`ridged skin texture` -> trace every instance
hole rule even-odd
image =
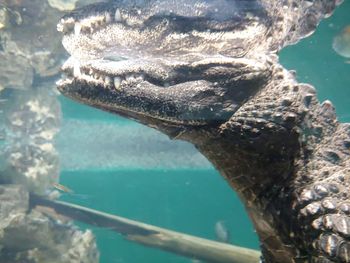
[[[268,85],[259,93],[238,110],[229,121],[221,126],[221,133],[234,139],[238,146],[230,152],[244,149],[244,152],[251,151],[255,153],[254,161],[247,157],[243,160],[231,153],[229,164],[225,167],[224,162],[211,154],[208,157],[227,178],[246,203],[261,239],[266,262],[350,262],[350,203],[348,193],[350,181],[350,124],[338,124],[333,106],[329,101],[319,104],[313,87],[306,84],[298,84],[291,73],[276,65]],[[259,169],[265,169],[266,173],[262,172],[263,179],[251,179],[259,175],[258,167],[254,166],[254,162],[260,162],[265,158],[276,158],[277,163],[272,164],[271,171],[268,164]],[[279,136],[286,141],[272,145],[278,152],[268,152],[274,136],[276,141]],[[236,174],[243,173],[255,175],[247,178],[245,183],[241,177],[235,179]],[[264,133],[268,133],[260,146],[257,139]],[[247,142],[237,142],[237,133],[244,137]],[[269,218],[263,224],[262,215]],[[244,161],[248,162],[249,169],[244,167]],[[273,227],[276,231],[268,230],[268,225]],[[251,144],[252,149],[246,148],[245,144]],[[232,155],[237,159],[237,163],[232,161]],[[261,213],[255,221],[255,213]],[[243,184],[244,192],[240,191]],[[279,235],[280,241],[275,237]]]
[[[296,182],[296,187],[300,187],[297,192],[297,200],[295,204],[295,209],[297,218],[302,224],[302,230],[305,244],[309,244],[309,250],[314,251],[313,262],[350,262],[350,207],[349,196],[350,170],[350,149],[349,145],[350,135],[350,124],[336,124],[330,136],[326,136],[317,144],[310,160],[305,169],[308,184],[303,186],[301,180]]]

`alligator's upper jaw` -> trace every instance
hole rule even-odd
[[[152,0],[144,1],[132,0],[128,1],[122,0],[116,0],[110,3],[100,3],[87,6],[63,17],[56,28],[64,34],[63,44],[69,53],[80,58],[110,57],[110,53],[118,53],[121,57],[134,58],[157,57],[186,61],[186,57],[193,61],[192,53],[196,57],[205,57],[219,54],[234,57],[240,57],[258,47],[263,47],[264,43],[255,43],[254,39],[267,33],[270,20],[264,13],[265,11],[258,0]]]
[[[263,85],[270,73],[265,63],[244,59],[234,59],[217,61],[213,60],[209,63],[203,61],[190,64],[164,65],[159,60],[154,63],[136,60],[118,61],[90,60],[85,62],[79,61],[72,57],[62,66],[67,76],[58,83],[59,90],[65,95],[74,99],[101,109],[118,113],[128,117],[137,119],[142,122],[152,125],[152,119],[172,124],[193,125],[201,125],[211,123],[221,123],[225,121],[251,96]]]
[[[195,15],[189,10],[190,16],[186,17],[178,10],[170,15],[160,8],[153,10],[152,5],[165,3],[161,0],[152,0],[142,9],[138,9],[124,1],[118,3],[93,5],[77,11],[63,18],[57,28],[64,33],[63,44],[72,56],[62,67],[68,77],[59,82],[58,88],[65,95],[81,102],[106,110],[115,112],[151,125],[153,121],[173,124],[192,125],[199,125],[224,122],[251,96],[259,89],[270,73],[266,63],[238,57],[248,53],[248,47],[244,45],[248,35],[253,38],[254,32],[249,31],[257,27],[249,27],[254,21],[254,15],[243,16],[241,11],[235,14],[226,12],[227,19],[217,18],[211,14]],[[203,0],[195,3],[209,3]],[[246,2],[236,0],[235,3]]]

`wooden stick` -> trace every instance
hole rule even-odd
[[[209,240],[161,228],[109,214],[84,207],[60,201],[49,200],[31,193],[30,200],[31,207],[42,206],[52,208],[59,214],[92,225],[110,229],[123,235],[129,240],[151,247],[157,248],[178,254],[184,256],[208,262],[223,263],[258,263],[260,260],[260,252],[252,249],[244,248],[224,243]]]

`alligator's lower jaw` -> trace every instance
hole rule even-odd
[[[57,82],[57,88],[63,95],[81,103],[134,120],[146,125],[162,131],[172,137],[176,136],[181,129],[192,127],[200,127],[215,124],[215,127],[225,120],[186,118],[159,113],[159,109],[163,108],[167,108],[171,109],[172,104],[167,106],[161,105],[159,101],[155,100],[154,101],[144,100],[139,102],[139,105],[135,104],[135,100],[133,100],[133,96],[127,92],[144,88],[152,89],[147,82],[145,82],[140,78],[135,78],[131,77],[120,82],[120,77],[115,77],[114,83],[107,81],[101,77],[97,81],[94,77],[86,76],[77,77],[70,76]],[[142,94],[142,90],[134,93]],[[155,108],[153,111],[151,108]]]
[[[121,91],[122,87],[121,88],[122,83],[118,80],[116,84],[94,79],[93,77],[86,77],[82,76],[79,80],[73,77],[69,77],[62,79],[57,82],[57,88],[63,95],[80,103],[108,112],[113,113],[126,118],[131,119],[151,127],[161,130],[171,136],[175,136],[179,129],[179,128],[187,126],[198,127],[207,125],[207,121],[195,120],[181,120],[169,117],[152,115],[141,111],[135,110],[129,107],[115,104],[108,101],[95,100],[96,96],[93,93],[108,94],[105,98],[116,96],[116,98]]]

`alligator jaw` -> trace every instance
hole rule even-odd
[[[102,109],[118,113],[138,120],[152,126],[153,119],[167,123],[193,126],[224,122],[265,82],[270,72],[266,67],[266,63],[240,57],[248,53],[247,35],[253,36],[264,31],[264,24],[256,28],[256,15],[261,13],[262,8],[255,6],[255,0],[246,5],[244,1],[237,1],[233,11],[233,3],[223,1],[218,7],[223,15],[219,18],[209,1],[203,1],[200,7],[176,10],[177,5],[174,1],[174,10],[168,11],[170,2],[149,1],[145,7],[141,2],[129,3],[122,1],[112,4],[101,3],[85,7],[63,17],[58,25],[58,30],[64,34],[63,44],[72,57],[62,67],[68,78],[58,83],[58,88],[64,95]],[[161,3],[167,3],[162,10]],[[157,4],[157,9],[151,6]]]

